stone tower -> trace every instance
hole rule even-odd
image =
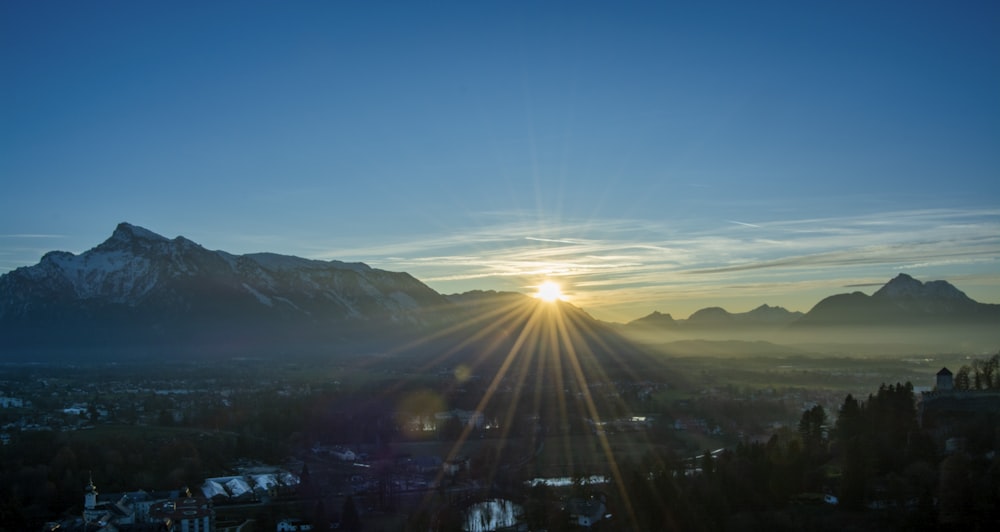
[[[953,373],[944,366],[936,375],[936,382],[935,391],[942,392],[949,392],[953,390]]]

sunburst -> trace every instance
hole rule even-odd
[[[535,297],[549,303],[557,301],[564,301],[566,298],[559,283],[551,280],[547,280],[538,285]]]

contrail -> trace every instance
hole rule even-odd
[[[759,228],[761,228],[761,226],[749,223],[742,222],[733,220],[726,220],[730,223],[748,227]]]

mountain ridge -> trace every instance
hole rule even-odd
[[[977,302],[946,281],[921,282],[904,273],[900,273],[870,296],[858,291],[847,294],[836,294],[823,299],[792,325],[799,327],[813,326],[891,324],[891,325],[959,322],[968,323],[1000,321],[1000,305]]]
[[[360,262],[324,261],[264,252],[239,255],[209,250],[182,236],[170,238],[122,221],[107,240],[78,255],[63,251],[48,251],[37,264],[0,274],[0,348],[7,350],[26,347],[107,346],[138,346],[155,343],[178,348],[192,347],[272,350],[278,346],[336,346],[339,350],[367,346],[376,349],[431,336],[444,343],[466,343],[447,335],[479,335],[468,323],[488,324],[484,316],[497,319],[507,312],[520,312],[538,302],[523,293],[487,291],[443,295],[407,273],[381,270]],[[950,323],[1000,325],[1000,305],[978,303],[946,281],[921,282],[902,272],[870,296],[860,292],[829,295],[804,314],[765,304],[747,312],[731,313],[720,307],[706,307],[681,320],[657,311],[625,324],[602,322],[569,303],[558,303],[568,320],[591,336],[589,343],[624,346],[617,338],[605,343],[600,337],[632,332],[656,336],[662,332],[701,335],[715,339],[730,333],[852,326],[872,327]],[[525,327],[526,317],[506,322],[511,331]]]
[[[58,251],[45,254],[37,265],[19,268],[0,277],[0,330],[7,345],[70,344],[77,342],[87,345],[154,342],[183,345],[189,342],[225,342],[227,336],[243,338],[245,343],[264,342],[273,343],[297,337],[335,342],[358,337],[379,328],[386,337],[397,331],[423,329],[443,319],[437,312],[447,307],[447,299],[408,274],[379,270],[360,263],[327,262],[268,254],[233,255],[222,251],[211,251],[183,237],[170,239],[123,221],[106,241],[78,255]]]

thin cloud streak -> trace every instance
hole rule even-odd
[[[343,260],[364,260],[379,268],[406,271],[446,292],[478,288],[521,289],[545,277],[561,278],[576,303],[598,313],[603,308],[651,305],[668,306],[679,298],[713,298],[788,292],[814,286],[843,286],[849,283],[888,276],[904,268],[919,270],[948,267],[959,273],[976,273],[967,269],[995,267],[1000,258],[1000,210],[908,210],[839,218],[761,221],[755,225],[731,221],[708,230],[682,231],[683,222],[654,223],[647,220],[565,220],[542,227],[536,222],[503,223],[497,216],[468,231],[396,244],[388,243],[323,253]],[[752,225],[752,234],[739,228]],[[488,286],[490,278],[502,286]]]
[[[743,222],[732,220],[728,220],[729,223],[734,224],[741,226],[753,228],[761,228],[762,226],[750,223]]]

